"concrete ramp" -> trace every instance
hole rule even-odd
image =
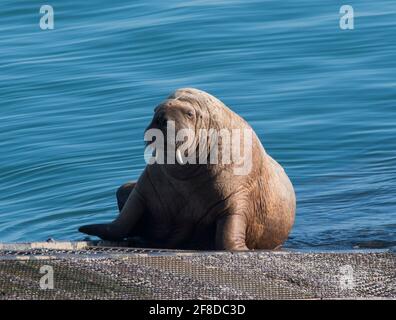
[[[0,244],[0,299],[328,299],[359,298],[396,299],[396,258],[394,253],[387,251],[322,252],[259,251],[235,253],[225,252],[209,252],[142,249],[128,247],[129,243],[100,242],[57,242],[14,244]]]

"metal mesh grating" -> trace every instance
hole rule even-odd
[[[396,264],[395,255],[389,252],[319,253],[275,252],[246,252],[242,253],[216,252],[191,252],[112,247],[107,248],[88,245],[84,247],[63,249],[59,247],[35,248],[0,248],[0,299],[309,299],[332,298],[396,298]],[[41,290],[39,284],[42,275],[39,271],[42,265],[50,265],[54,271],[54,289]],[[345,275],[345,266],[349,272]]]

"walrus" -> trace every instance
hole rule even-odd
[[[117,241],[137,237],[143,240],[147,247],[174,249],[215,250],[226,250],[235,251],[259,249],[275,249],[280,247],[287,238],[294,222],[296,206],[296,199],[293,186],[283,168],[267,154],[259,139],[248,123],[219,100],[208,93],[194,88],[183,88],[175,91],[164,101],[155,108],[153,118],[146,131],[154,129],[166,133],[167,123],[174,122],[176,133],[186,128],[193,131],[230,130],[251,130],[250,154],[243,159],[249,170],[242,174],[237,172],[238,163],[234,160],[215,163],[188,163],[182,159],[178,141],[170,151],[179,160],[174,163],[159,163],[155,161],[147,164],[137,182],[126,183],[117,190],[116,196],[120,213],[115,220],[109,223],[80,226],[79,231],[106,240]],[[203,157],[199,148],[206,143],[210,153],[204,157],[210,157],[212,143],[210,134],[205,139],[194,137],[185,149],[197,151],[197,157]],[[226,142],[218,138],[219,151],[227,148]]]

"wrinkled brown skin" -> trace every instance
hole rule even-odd
[[[238,251],[252,249],[274,249],[280,247],[287,238],[294,222],[296,203],[295,195],[292,184],[282,167],[266,153],[257,136],[253,133],[252,168],[248,175],[235,175],[233,169],[235,164],[222,165],[166,164],[157,164],[147,165],[137,183],[129,183],[122,186],[117,193],[120,214],[112,223],[83,226],[79,230],[90,235],[94,235],[107,240],[120,240],[128,237],[139,236],[145,241],[145,245],[149,247],[181,249],[210,249]],[[187,88],[177,90],[156,108],[153,120],[148,128],[163,128],[164,120],[175,120],[177,129],[184,128],[212,128],[216,129],[227,128],[250,128],[246,121],[233,112],[220,101],[207,93],[196,89]],[[187,117],[185,113],[192,110],[194,114],[192,118]]]

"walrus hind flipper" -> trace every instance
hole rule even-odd
[[[102,239],[102,240],[113,241],[120,241],[124,239],[125,238],[118,236],[114,229],[113,231],[110,224],[90,224],[92,225],[87,225],[81,226],[78,230],[78,231],[92,236],[96,236]]]

